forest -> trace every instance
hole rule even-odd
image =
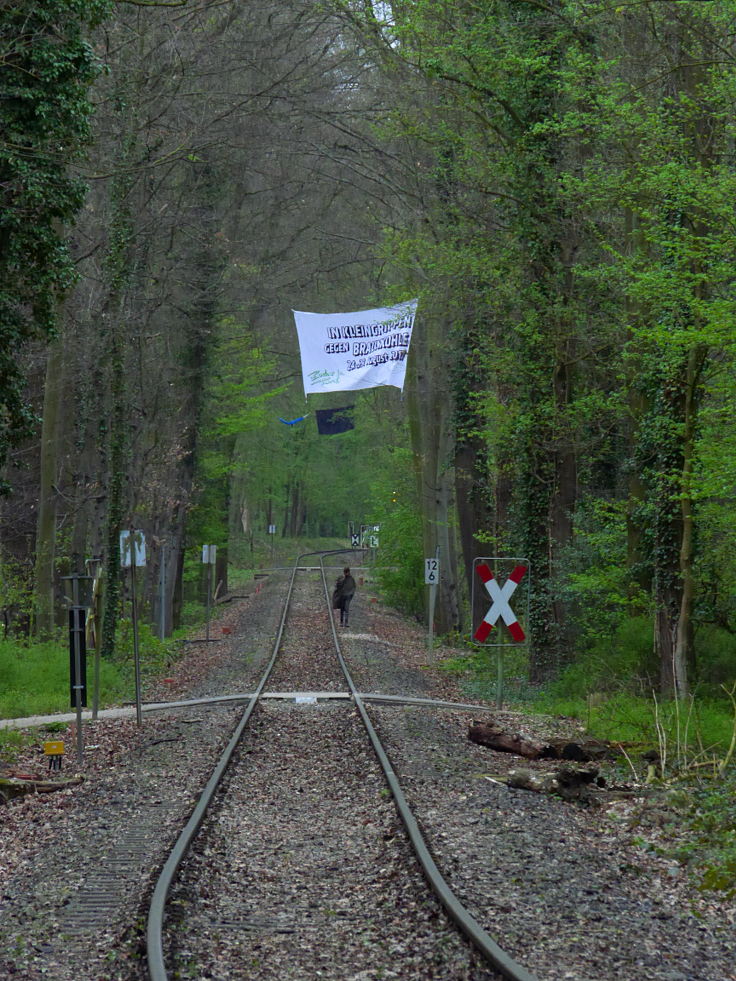
[[[5,637],[17,645],[51,636],[64,621],[64,575],[96,569],[103,584],[100,634],[103,658],[115,655],[125,583],[120,567],[120,532],[140,529],[149,549],[141,590],[146,616],[169,633],[181,623],[189,586],[200,583],[202,544],[218,545],[218,578],[253,565],[278,541],[349,541],[350,527],[380,524],[379,562],[389,602],[426,622],[423,557],[442,557],[434,631],[470,640],[473,563],[477,556],[523,556],[530,568],[525,676],[532,686],[574,676],[591,693],[614,681],[680,700],[696,692],[733,701],[736,672],[736,330],[736,3],[732,0],[282,0],[257,4],[240,0],[4,0],[0,7],[0,595]],[[397,303],[419,297],[405,387],[304,396],[292,311],[351,311]],[[314,414],[351,403],[355,428],[338,435],[320,435]]]

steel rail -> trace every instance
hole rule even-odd
[[[148,971],[151,981],[168,981],[163,952],[163,923],[167,898],[177,870],[187,853],[218,787],[221,782],[275,663],[281,643],[298,566],[298,559],[293,569],[279,627],[270,660],[248,704],[197,803],[187,823],[172,848],[156,883],[149,908],[147,924],[147,951]]]
[[[323,585],[330,613],[330,620],[335,646],[353,698],[392,793],[396,807],[427,880],[442,905],[461,931],[472,943],[485,959],[509,981],[537,981],[536,977],[515,961],[501,948],[471,914],[454,893],[437,866],[403,792],[397,776],[365,708],[364,699],[356,689],[343,656],[336,629],[325,573],[322,566]]]
[[[170,852],[156,883],[150,903],[147,924],[147,953],[149,978],[153,981],[169,981],[163,954],[163,925],[167,898],[176,874],[200,827],[217,789],[222,780],[275,664],[281,644],[300,560],[309,556],[318,555],[327,605],[330,612],[330,625],[337,657],[354,701],[384,773],[400,817],[429,884],[450,917],[486,960],[509,981],[538,981],[535,977],[508,956],[472,916],[455,895],[437,867],[406,799],[397,777],[366,710],[363,696],[357,691],[342,652],[336,629],[324,567],[324,558],[329,555],[343,554],[357,550],[353,549],[340,549],[327,552],[309,552],[299,556],[293,567],[287,595],[271,657],[254,692],[191,815]]]
[[[147,921],[147,957],[149,978],[153,981],[168,981],[163,952],[163,924],[167,898],[177,871],[188,851],[218,787],[221,782],[274,666],[280,648],[296,577],[302,559],[315,555],[340,554],[356,549],[337,550],[333,553],[313,551],[299,555],[293,565],[289,587],[271,657],[253,694],[196,805],[189,819],[170,852],[157,881],[151,899]]]

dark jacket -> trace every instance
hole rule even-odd
[[[333,609],[341,609],[344,599],[350,599],[354,595],[356,587],[355,581],[351,574],[347,576],[340,576],[336,581],[335,588],[333,592],[332,601]]]

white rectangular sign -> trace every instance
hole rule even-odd
[[[432,585],[436,585],[439,580],[439,560],[434,557],[432,558],[425,558],[425,584]]]
[[[133,541],[133,562],[136,567],[142,567],[146,565],[146,547],[145,536],[142,531],[135,531],[132,533]],[[121,568],[131,568],[131,532],[127,530],[121,531],[119,540]]]
[[[217,546],[213,544],[211,545],[202,545],[202,564],[210,564],[214,565],[216,562],[216,556]]]
[[[324,314],[293,311],[300,347],[305,396],[311,393],[354,390],[387,385],[403,389],[406,369],[406,363],[418,300],[414,299],[389,307],[344,313]]]

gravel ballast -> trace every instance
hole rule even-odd
[[[493,782],[520,761],[468,742],[466,730],[475,717],[491,718],[532,735],[565,735],[575,730],[572,722],[532,719],[487,708],[487,714],[376,704],[369,709],[440,867],[486,931],[540,979],[643,981],[733,981],[736,977],[735,904],[696,892],[683,868],[633,844],[625,806],[585,808]],[[455,935],[436,942],[437,909],[414,874],[396,873],[407,865],[394,857],[406,844],[366,742],[348,723],[353,710],[343,704],[265,703],[248,740],[269,734],[267,743],[254,741],[240,763],[260,752],[257,789],[227,805],[220,828],[191,862],[239,869],[256,889],[253,900],[209,898],[194,915],[219,932],[219,953],[207,964],[201,951],[177,948],[180,968],[193,977],[269,977],[311,909],[315,935],[333,924],[339,950],[361,949],[364,961],[345,955],[354,972],[323,975],[366,981],[383,976],[372,970],[371,952],[393,933],[396,911],[414,903],[419,932],[396,941],[400,978],[485,977]],[[83,775],[82,786],[16,800],[0,809],[0,977],[115,980],[146,978],[140,941],[152,876],[190,809],[238,715],[237,709],[200,707],[146,717],[140,731],[131,720],[109,720],[84,727],[88,751],[81,769],[67,762],[63,776]],[[149,701],[250,690],[270,652],[286,576],[272,575],[258,594],[226,605],[213,625],[219,644],[188,645],[169,682],[147,690]],[[468,701],[436,666],[441,650],[429,657],[421,630],[372,600],[368,587],[360,587],[351,609],[351,628],[339,634],[358,690]],[[269,690],[341,690],[343,685],[325,670],[323,645],[315,639],[328,623],[316,585],[295,610],[286,652],[300,667],[272,677]],[[367,919],[355,919],[356,897],[334,883],[362,862],[361,854],[377,857],[382,874],[365,880]],[[258,892],[281,865],[288,874],[270,880],[293,913],[277,916],[271,906],[258,922]],[[311,977],[301,960],[291,969],[282,958],[278,977]],[[36,748],[13,766],[42,773]],[[249,942],[261,948],[246,962],[241,945],[244,923]],[[300,773],[287,762],[309,760],[313,748],[319,761]],[[290,829],[306,822],[308,830],[288,849]],[[329,745],[339,746],[339,755],[328,760]],[[187,898],[185,878],[176,897]],[[345,845],[345,862],[333,857]],[[246,853],[234,842],[242,834]]]

